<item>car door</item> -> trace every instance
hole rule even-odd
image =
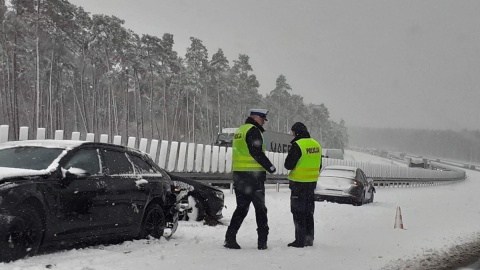
[[[102,233],[104,228],[108,222],[108,218],[105,214],[108,208],[103,199],[104,186],[105,186],[103,170],[99,156],[100,152],[98,148],[92,147],[77,150],[65,157],[60,163],[64,176],[60,186],[54,192],[57,196],[57,201],[58,207],[54,207],[56,217],[54,226],[58,228],[55,234],[55,240],[61,240],[64,238],[75,238],[94,237]]]
[[[109,207],[109,228],[116,233],[133,233],[138,224],[141,220],[145,203],[148,199],[148,190],[140,187],[142,182],[140,176],[136,175],[133,164],[128,157],[125,149],[109,148],[103,148],[102,155],[106,172],[106,185],[105,200]]]
[[[136,177],[137,181],[137,189],[142,192],[150,194],[152,198],[151,199],[155,196],[163,196],[163,188],[162,184],[166,183],[165,177],[167,177],[167,173],[163,174],[158,171],[154,168],[146,161],[142,157],[142,156],[135,153],[128,153],[129,160],[133,163]],[[140,209],[144,209],[146,206],[147,200],[143,200],[141,201],[137,201],[137,205]]]
[[[368,179],[364,173],[360,168],[359,170],[361,177],[365,180],[361,180],[364,182],[365,192],[365,200],[367,201],[371,199],[372,193],[372,184]]]
[[[360,181],[362,183],[363,191],[364,195],[365,193],[364,201],[366,200],[367,192],[367,185],[368,185],[367,181],[365,177],[360,169],[357,169],[356,172],[356,179]]]

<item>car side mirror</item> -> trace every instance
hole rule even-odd
[[[73,167],[72,167],[68,169],[66,169],[62,168],[62,173],[63,177],[62,181],[65,185],[69,185],[72,181],[81,178],[88,177],[90,174],[86,171],[82,169]]]

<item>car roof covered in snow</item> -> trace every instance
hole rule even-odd
[[[340,165],[329,165],[324,168],[324,170],[341,170],[352,171],[356,171],[357,169],[357,167],[348,166]]]
[[[96,142],[73,140],[25,140],[23,141],[11,141],[3,143],[0,143],[0,149],[4,149],[16,147],[35,147],[54,148],[67,149],[72,149],[85,144],[100,146],[108,146],[121,149],[142,155],[149,156],[147,153],[143,152],[138,149],[126,146],[114,144],[100,142]]]
[[[0,149],[16,147],[20,147],[27,146],[35,147],[56,148],[63,148],[61,149],[73,148],[81,145],[88,142],[83,141],[69,140],[25,140],[23,141],[11,141],[3,143],[0,144]]]
[[[331,178],[331,177],[338,178],[336,177],[344,178],[348,178],[352,179],[355,178],[356,174],[357,167],[338,165],[330,165],[332,166],[327,166],[321,171],[320,175],[320,179]]]

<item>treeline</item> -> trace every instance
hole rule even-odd
[[[402,129],[387,129],[371,128],[349,127],[350,143],[351,146],[382,149],[385,150],[406,152],[412,154],[422,155],[448,159],[466,161],[476,163],[480,163],[480,131],[466,130],[459,131],[445,130]]]
[[[266,128],[274,131],[287,132],[295,121],[303,121],[311,130],[312,135],[321,140],[325,147],[343,148],[347,141],[345,122],[336,123],[329,119],[328,109],[322,104],[306,104],[301,96],[294,94],[284,75],[279,75],[274,89],[264,97],[258,91],[260,85],[249,62],[249,56],[242,54],[230,63],[220,48],[211,57],[200,39],[192,37],[190,46],[182,57],[173,49],[174,39],[172,34],[167,33],[160,37],[148,35],[139,35],[123,27],[124,21],[114,16],[92,15],[65,0],[11,0],[11,7],[5,7],[5,0],[0,0],[0,18],[2,22],[0,48],[0,124],[10,124],[11,136],[17,136],[20,126],[45,127],[51,133],[56,130],[87,132],[193,142],[210,143],[222,127],[235,127],[242,124],[249,109],[255,107],[264,107],[270,109],[269,120]]]

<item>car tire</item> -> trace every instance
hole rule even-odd
[[[358,201],[353,204],[356,206],[362,206],[364,202],[365,198],[365,191],[364,191]]]
[[[0,245],[0,261],[11,261],[26,257],[35,255],[39,250],[43,237],[44,230],[43,228],[42,219],[38,211],[33,206],[26,204],[19,206],[15,211],[14,215],[7,228],[1,228]]]
[[[153,203],[148,206],[146,210],[142,221],[140,233],[139,238],[141,239],[145,239],[149,237],[154,237],[152,238],[160,239],[162,235],[163,237],[166,222],[165,218],[164,213],[160,205]]]
[[[191,207],[191,211],[186,214],[186,220],[195,221],[203,221],[206,215],[205,212],[205,208],[202,202],[198,199],[190,195],[188,198],[189,207]]]

